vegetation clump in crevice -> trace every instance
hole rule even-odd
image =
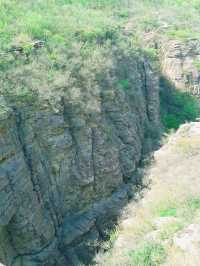
[[[175,88],[171,82],[164,77],[161,77],[160,82],[161,91],[160,92],[160,104],[161,116],[162,122],[166,130],[174,129],[178,129],[178,127],[182,124],[186,122],[195,121],[199,114],[200,113],[198,101],[195,97],[191,96],[189,93],[180,91]]]

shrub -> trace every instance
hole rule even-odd
[[[165,129],[169,130],[170,129],[176,129],[182,124],[189,121],[193,121],[198,117],[199,113],[199,107],[196,99],[188,93],[187,92],[183,92],[176,90],[174,86],[167,80],[163,77],[162,77],[160,81],[161,90],[160,93],[160,103],[161,115],[161,119],[165,128]]]
[[[125,90],[129,89],[130,86],[129,81],[130,80],[124,79],[123,79],[119,81],[119,84],[121,88]]]

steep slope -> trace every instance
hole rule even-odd
[[[99,244],[107,236],[107,226],[114,220],[129,197],[129,189],[128,182],[137,183],[134,173],[144,153],[151,149],[160,130],[159,107],[159,81],[158,70],[155,63],[146,52],[132,45],[131,38],[123,33],[123,26],[127,18],[127,6],[123,7],[121,1],[6,1],[0,1],[0,76],[0,197],[1,201],[0,212],[0,260],[8,266],[13,265],[27,266],[40,265],[77,265],[81,262],[88,264]]]
[[[146,179],[149,183],[148,189],[142,195],[138,196],[138,202],[132,201],[124,212],[122,220],[118,228],[115,232],[113,247],[107,254],[97,257],[97,265],[110,265],[115,266],[119,265],[134,266],[145,265],[186,266],[194,266],[198,265],[200,257],[199,243],[200,239],[199,233],[200,197],[199,174],[200,122],[194,122],[182,125],[178,131],[170,135],[163,147],[154,153],[154,158],[143,172]]]
[[[167,78],[173,82],[176,87],[180,89],[185,90],[198,97],[199,97],[200,93],[200,88],[199,84],[200,78],[199,74],[200,66],[199,64],[200,60],[200,44],[198,39],[189,39],[185,42],[182,40],[170,40],[162,45],[162,50],[161,55],[162,69],[163,73]]]
[[[143,150],[150,148],[151,139],[159,133],[159,85],[158,78],[150,61],[141,54],[140,57],[125,55],[121,52],[110,55],[111,65],[104,74],[101,82],[96,83],[96,76],[101,73],[93,72],[94,78],[88,81],[78,80],[81,84],[60,92],[56,89],[52,89],[50,96],[42,93],[29,92],[3,92],[1,96],[0,135],[0,155],[1,205],[0,209],[1,239],[1,246],[0,259],[7,265],[78,265],[79,259],[87,264],[90,258],[90,254],[100,240],[104,237],[105,223],[113,218],[128,199],[128,189],[125,184],[132,178],[137,165],[141,159]],[[16,78],[18,87],[25,83],[27,87],[29,81],[34,82],[34,69],[26,72],[27,64],[21,67],[22,74],[19,82],[19,74]],[[116,81],[126,79],[126,85],[118,85]],[[7,81],[15,83],[15,77]],[[4,78],[3,85],[8,84]]]
[[[160,86],[160,73],[158,55],[158,34],[147,44],[146,37],[154,28],[148,19],[139,15],[143,13],[141,3],[150,11],[145,1],[130,2],[125,0],[95,1],[70,1],[66,0],[24,1],[1,0],[0,5],[0,168],[0,260],[7,266],[41,266],[89,264],[101,241],[106,239],[109,226],[115,220],[132,194],[130,186],[137,184],[138,178],[135,172],[143,157],[158,141],[161,131],[159,94]],[[153,5],[152,17],[156,9]],[[172,76],[163,71],[172,80]]]

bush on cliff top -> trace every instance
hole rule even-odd
[[[60,45],[62,44],[67,45],[74,40],[77,41],[92,41],[97,38],[109,38],[109,32],[112,36],[119,26],[120,22],[117,17],[115,19],[114,14],[120,3],[126,2],[126,0],[115,0],[103,1],[98,0],[94,1],[88,0],[81,0],[77,1],[73,0],[61,0],[57,1],[53,0],[35,1],[27,1],[21,0],[19,1],[3,0],[0,3],[0,49],[3,50],[9,49],[13,45],[23,45],[23,42],[26,43],[39,39],[47,42],[47,45]],[[120,8],[124,8],[123,4]]]
[[[181,37],[188,38],[183,32],[188,30],[192,33],[194,32],[198,35],[199,30],[200,4],[200,0],[139,0],[67,0],[43,0],[29,1],[21,0],[17,1],[13,0],[0,0],[0,52],[7,50],[13,45],[24,45],[37,39],[45,41],[48,47],[62,45],[67,46],[73,41],[94,42],[100,44],[107,39],[113,39],[120,30],[125,27],[130,18],[134,20],[134,34],[139,36],[143,42],[143,34],[148,32],[155,31],[161,27],[166,26],[165,33],[172,37],[179,36],[181,31]],[[177,17],[177,10],[179,14]]]

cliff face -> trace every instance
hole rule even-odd
[[[200,96],[200,89],[199,85],[200,77],[200,45],[199,40],[195,39],[190,39],[186,41],[176,40],[169,40],[162,44],[161,53],[161,59],[162,69],[164,74],[169,80],[173,82],[176,87],[183,90],[186,90],[193,94],[193,95]]]
[[[19,95],[12,93],[2,93],[0,100],[1,109],[0,116],[0,260],[8,266],[59,265],[77,265],[81,262],[87,264],[92,251],[104,237],[107,223],[120,212],[120,208],[127,202],[129,191],[128,181],[135,182],[134,173],[143,153],[150,148],[153,139],[159,131],[159,84],[157,74],[148,59],[141,56],[140,59],[124,57],[116,60],[100,82],[92,84],[90,89],[83,86],[66,90],[59,94],[56,90],[52,93],[53,105],[51,100],[33,92],[29,95]],[[120,80],[120,87],[115,81]]]

